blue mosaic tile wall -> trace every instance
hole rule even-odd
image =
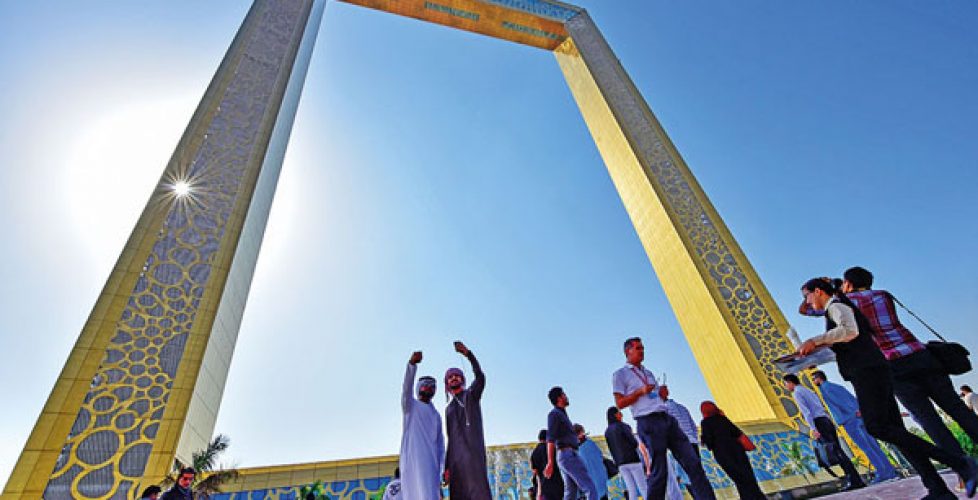
[[[531,485],[532,472],[528,462],[532,447],[514,448],[490,449],[488,453],[488,471],[491,490],[495,499],[512,500],[524,498]],[[758,449],[749,454],[756,478],[761,482],[782,478],[780,472],[789,466],[790,460],[784,449],[797,441],[804,456],[814,457],[811,441],[794,430],[750,436]],[[379,500],[392,477],[388,476],[361,480],[332,482],[324,484],[327,494],[334,500]],[[303,485],[224,493],[213,496],[213,500],[299,500],[298,491]],[[704,468],[714,488],[720,490],[734,485],[714,460],[711,453],[704,449],[700,451]],[[624,484],[619,477],[614,479],[609,486],[609,499],[623,499]],[[808,469],[814,472],[818,466],[811,459]],[[679,470],[683,482],[684,474]],[[605,456],[610,456],[605,448]]]

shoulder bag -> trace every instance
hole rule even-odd
[[[888,293],[890,298],[924,326],[935,336],[940,340],[930,341],[926,343],[927,350],[937,359],[944,369],[950,375],[961,375],[972,370],[972,365],[968,357],[970,353],[965,347],[958,343],[948,341],[929,325],[892,295]]]

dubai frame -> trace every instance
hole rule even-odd
[[[50,395],[5,488],[3,498],[132,498],[138,485],[155,482],[169,470],[175,457],[187,458],[211,437],[276,184],[326,0],[255,0],[190,121],[104,287]],[[715,399],[736,422],[779,422],[789,426],[798,409],[784,392],[772,360],[792,350],[784,335],[788,325],[729,231],[586,11],[580,8],[550,0],[340,0],[552,51],[556,58]],[[189,193],[178,195],[172,187],[178,183],[189,185]]]

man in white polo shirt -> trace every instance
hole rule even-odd
[[[665,402],[659,397],[657,383],[653,374],[642,365],[644,358],[644,347],[640,338],[634,337],[625,341],[624,348],[627,364],[613,374],[613,392],[617,407],[621,409],[628,407],[637,423],[638,435],[650,453],[651,463],[651,473],[648,478],[649,500],[660,500],[665,498],[667,479],[667,460],[666,451],[670,450],[689,476],[691,483],[690,490],[695,500],[715,500],[715,495],[704,471],[698,455],[675,419],[667,413]]]

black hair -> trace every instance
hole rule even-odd
[[[543,442],[541,441],[546,441],[547,435],[547,430],[545,429],[541,429],[538,434],[538,441]]]
[[[557,401],[560,396],[565,393],[564,392],[561,386],[554,386],[549,390],[548,394],[548,398],[551,403],[555,406],[557,405]]]
[[[800,381],[796,374],[786,374],[783,376],[783,380],[798,385],[800,385]]]
[[[193,467],[185,467],[180,469],[178,476],[178,478],[186,474],[190,474],[196,476],[197,472],[196,471]]]
[[[152,485],[144,489],[140,497],[141,499],[148,498],[152,495],[162,493],[162,488],[156,485]]]
[[[812,373],[812,377],[817,377],[822,379],[823,380],[827,381],[828,379],[824,371],[820,370],[817,370]]]
[[[623,349],[626,351],[631,347],[633,343],[637,342],[641,342],[643,340],[639,337],[633,337],[626,339],[624,342]]]
[[[396,467],[394,473],[394,478],[400,478],[400,471],[399,467]]]
[[[855,289],[868,289],[872,287],[873,281],[873,274],[866,269],[858,266],[847,269],[843,274],[844,279],[852,284]]]
[[[619,412],[618,408],[614,406],[607,408],[607,420],[609,424],[614,423],[618,421],[617,416]]]
[[[582,425],[578,423],[574,423],[573,426],[573,431],[576,433],[585,433],[585,429]]]
[[[818,278],[812,278],[804,283],[801,288],[806,291],[811,292],[817,290],[821,290],[829,296],[837,296],[840,294],[839,287],[841,280],[833,279],[826,277],[820,277]]]
[[[960,389],[961,391],[972,392],[973,392],[972,388],[968,385],[962,385]]]

